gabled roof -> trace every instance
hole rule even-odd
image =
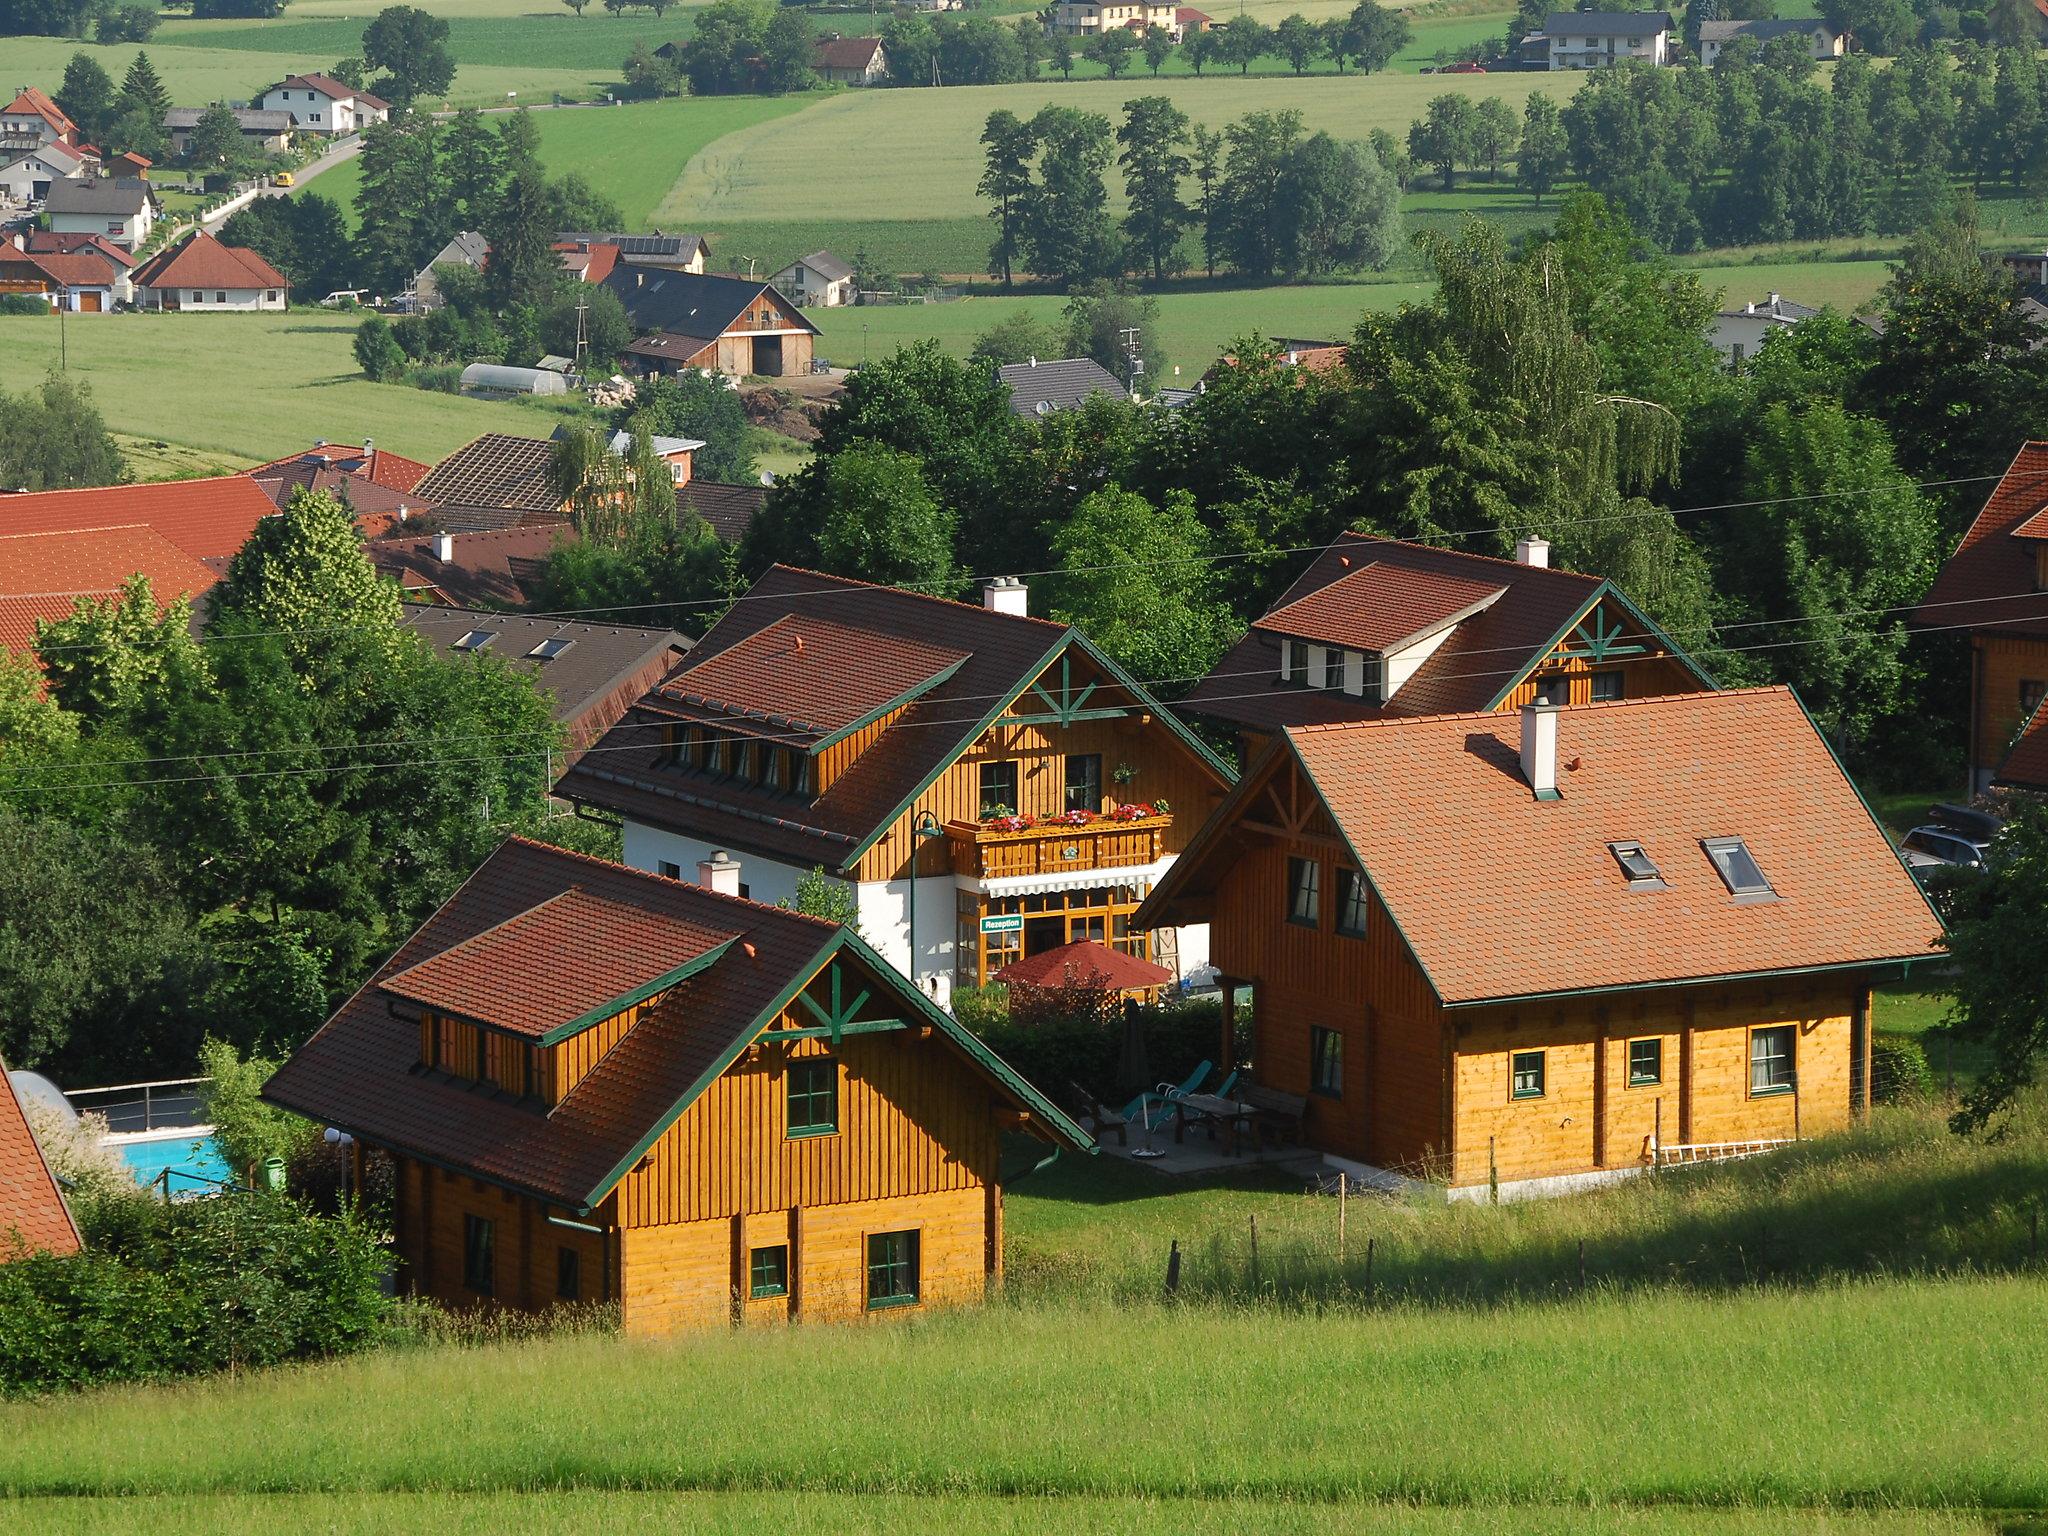
[[[792,303],[766,283],[648,266],[620,265],[605,280],[604,285],[616,293],[636,330],[670,332],[693,337],[715,338],[735,328],[762,296],[772,294],[792,325],[817,335],[817,327],[804,318]]]
[[[427,513],[431,505],[421,498],[384,487],[369,479],[304,458],[275,468],[266,467],[247,472],[281,509],[298,490],[329,493],[349,507],[366,537],[379,537],[408,516]]]
[[[231,108],[232,114],[241,132],[269,135],[289,132],[293,126],[292,114],[281,109]],[[166,111],[164,125],[167,131],[188,130],[196,126],[210,108],[190,108],[172,107]]]
[[[146,181],[130,178],[66,178],[53,181],[46,199],[46,210],[53,214],[75,214],[126,218],[136,216],[151,204],[151,194]]]
[[[1333,582],[1262,616],[1256,626],[1279,635],[1363,652],[1382,653],[1412,645],[1486,609],[1507,590],[1499,581],[1475,580],[1462,575],[1373,560]]]
[[[29,1252],[43,1251],[62,1257],[80,1250],[80,1236],[57,1183],[28,1124],[4,1062],[0,1060],[0,1263],[16,1256],[15,1239]]]
[[[243,290],[284,288],[287,280],[255,250],[227,245],[201,228],[177,245],[147,259],[130,274],[136,288],[178,288]]]
[[[1096,393],[1124,397],[1128,392],[1115,375],[1091,358],[1035,360],[998,367],[998,378],[1010,391],[1012,412],[1020,416],[1043,415],[1050,411],[1075,408]]]
[[[690,259],[700,252],[708,252],[707,242],[700,236],[692,234],[668,235],[657,233],[586,232],[565,231],[555,234],[556,241],[611,245],[617,247],[623,257]]]
[[[77,133],[76,125],[51,97],[37,87],[23,86],[6,108],[0,108],[0,115],[11,116],[33,115],[42,119],[62,138],[69,138]]]
[[[1817,31],[1836,35],[1838,31],[1820,16],[1783,19],[1711,20],[1701,22],[1699,39],[1703,42],[1726,43],[1745,36],[1764,41],[1787,35],[1810,35]]]
[[[2017,531],[2048,508],[2048,441],[2025,441],[1912,618],[1917,624],[1936,629],[1978,630],[1991,633],[2048,637],[2048,593],[2035,591],[2037,544],[2031,535],[2020,536]]]
[[[37,160],[66,177],[76,176],[87,163],[89,158],[79,147],[60,140],[48,140],[18,152],[0,156],[0,167]]]
[[[292,87],[315,90],[335,101],[352,101],[373,109],[389,110],[390,104],[366,91],[356,89],[328,75],[317,73],[289,75],[270,90]]]
[[[448,561],[436,557],[437,536],[398,535],[374,539],[363,547],[378,572],[398,581],[407,595],[470,608],[521,606],[529,600],[524,584],[531,581],[556,545],[576,541],[575,529],[565,520],[534,522],[492,530],[456,532],[451,537]]]
[[[1539,801],[1521,772],[1518,713],[1399,719],[1287,730],[1164,878],[1134,923],[1149,928],[1191,910],[1237,852],[1234,810],[1250,802],[1271,771],[1298,763],[1441,1001],[1450,1006],[1587,991],[1626,990],[1711,979],[1866,966],[1930,957],[1941,936],[1940,921],[1792,691],[1779,687],[1663,696],[1557,710],[1558,798]],[[1718,838],[1741,838],[1771,887],[1763,900],[1733,897],[1702,844]],[[1609,844],[1637,842],[1661,875],[1661,888],[1631,887]]]
[[[1056,623],[785,566],[772,566],[693,649],[688,663],[642,701],[557,787],[563,797],[789,862],[845,869],[1047,668],[1072,647],[1142,708],[1150,709],[1224,785],[1232,775],[1178,720],[1074,630]],[[776,634],[829,634],[842,687],[861,687],[864,672],[888,668],[900,680],[946,651],[964,656],[956,668],[916,697],[854,762],[811,800],[763,786],[698,779],[666,763],[658,725],[705,716],[682,702],[697,675],[722,678],[721,656],[739,647],[760,656],[759,636],[777,625]],[[800,739],[801,733],[762,720],[747,733]],[[899,659],[912,646],[919,648],[914,665]]]
[[[254,481],[240,474],[188,480],[0,495],[0,534],[51,532],[145,524],[188,555],[199,560],[236,554],[262,517],[275,515],[277,507]]]
[[[551,247],[557,254],[565,271],[586,283],[599,284],[615,269],[620,257],[618,246],[604,243],[558,241]]]
[[[212,569],[188,555],[146,525],[130,525],[55,532],[0,535],[0,649],[17,650],[32,646],[34,622],[68,617],[80,597],[110,597],[135,574],[147,576],[160,608],[178,599],[201,597],[219,580]]]
[[[814,42],[813,67],[822,70],[864,71],[871,66],[876,55],[882,51],[883,43],[881,37],[835,37]]]
[[[677,490],[678,513],[695,512],[721,541],[736,545],[767,501],[768,488],[757,485],[733,485],[694,478]]]
[[[40,282],[58,289],[89,287],[111,287],[115,280],[113,269],[98,257],[87,253],[33,252],[0,243],[0,269],[6,272],[8,281],[13,283]]]
[[[251,476],[265,477],[304,467],[327,467],[399,492],[410,492],[429,472],[432,466],[378,448],[373,444],[355,445],[321,441],[303,450],[246,471]]]
[[[838,282],[850,279],[854,274],[852,267],[829,250],[820,249],[800,258],[791,265],[790,271],[799,266],[806,267],[828,282]]]
[[[487,432],[449,455],[414,485],[416,492],[438,507],[478,507],[553,513],[562,503],[546,486],[547,469],[554,449],[551,440]]]
[[[1625,13],[1584,11],[1548,14],[1544,30],[1549,36],[1570,35],[1602,36],[1611,35],[1635,37],[1670,31],[1674,25],[1672,17],[1667,12]]]
[[[2048,793],[2048,701],[2044,701],[2026,722],[2022,731],[1995,772],[1992,782],[1997,785]]]
[[[443,264],[459,264],[480,270],[486,263],[489,252],[489,242],[483,234],[473,231],[463,231],[453,235],[429,261],[423,273]]]
[[[79,232],[57,232],[34,230],[26,233],[25,249],[32,254],[92,254],[104,262],[126,270],[135,266],[137,258],[99,234]]]
[[[954,1020],[934,1007],[854,935],[835,924],[513,837],[495,851],[271,1079],[264,1097],[373,1142],[575,1210],[588,1210],[774,1019],[816,972],[838,955],[860,964],[892,1004],[929,1026],[1050,1132],[1086,1149],[1087,1136]],[[631,921],[737,936],[708,964],[675,983],[550,1111],[419,1065],[418,1024],[392,1015],[385,983],[571,892],[635,913]],[[646,968],[630,958],[616,971],[601,966],[621,953],[548,922],[546,941],[513,950],[523,978],[558,966],[575,968],[582,997],[624,982],[616,1000]],[[555,1015],[573,1003],[552,999],[538,1016]]]

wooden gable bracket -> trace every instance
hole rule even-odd
[[[1060,658],[1059,698],[1047,693],[1040,680],[1034,680],[1029,688],[1047,707],[1047,713],[1027,714],[1004,713],[995,723],[1000,726],[1045,725],[1071,726],[1081,721],[1124,718],[1132,712],[1123,706],[1086,707],[1089,699],[1098,690],[1099,682],[1089,682],[1076,693],[1071,674],[1071,655],[1063,653]]]
[[[820,1022],[814,1027],[765,1031],[759,1038],[764,1042],[784,1042],[813,1038],[827,1039],[835,1049],[845,1036],[902,1030],[910,1027],[905,1019],[856,1020],[855,1016],[871,997],[871,990],[863,986],[850,1003],[845,1001],[845,972],[836,959],[829,967],[831,1002],[829,1011],[810,996],[808,990],[800,991],[796,999]]]
[[[1639,643],[1623,643],[1623,626],[1608,621],[1597,603],[1585,620],[1575,627],[1571,636],[1581,643],[1583,649],[1574,649],[1568,642],[1559,649],[1567,656],[1579,656],[1596,663],[1615,657],[1649,654],[1649,647]]]

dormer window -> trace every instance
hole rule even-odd
[[[1658,867],[1638,842],[1614,842],[1607,846],[1633,889],[1662,889],[1667,888]]]
[[[1776,894],[1743,840],[1739,838],[1709,838],[1701,844],[1730,893],[1739,900],[1760,900],[1773,898]]]
[[[1287,639],[1282,644],[1281,680],[1309,683],[1308,666],[1309,648],[1306,641]]]

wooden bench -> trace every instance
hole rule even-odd
[[[1269,1136],[1299,1145],[1302,1140],[1307,1101],[1305,1097],[1253,1084],[1238,1087],[1237,1097],[1258,1111],[1257,1128],[1262,1145]]]
[[[1088,1129],[1098,1143],[1113,1128],[1120,1146],[1128,1146],[1128,1117],[1105,1105],[1094,1095],[1076,1084],[1070,1083],[1069,1088],[1082,1120],[1094,1122]]]

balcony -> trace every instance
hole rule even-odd
[[[1172,823],[1171,813],[1159,813],[1121,822],[1104,815],[1092,818],[1083,826],[1050,821],[1015,830],[998,830],[993,824],[953,821],[945,824],[955,875],[979,880],[1070,873],[1100,869],[1149,866],[1164,855],[1163,836]]]

